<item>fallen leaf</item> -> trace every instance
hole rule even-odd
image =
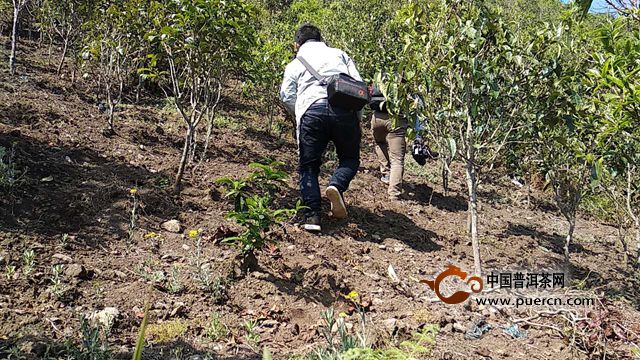
[[[399,282],[399,279],[392,265],[389,265],[388,270],[388,274],[391,279],[395,282]]]

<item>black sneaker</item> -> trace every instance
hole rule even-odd
[[[318,214],[312,214],[314,215],[310,215],[306,216],[303,222],[302,226],[304,230],[311,232],[320,232],[321,230],[321,226],[320,215]]]

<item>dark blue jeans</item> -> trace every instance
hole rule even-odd
[[[321,101],[314,104],[307,110],[301,119],[299,131],[299,165],[300,187],[304,204],[308,207],[307,214],[319,213],[321,209],[321,196],[318,178],[322,161],[322,157],[330,140],[334,143],[339,163],[330,181],[330,186],[335,186],[341,193],[347,190],[351,181],[355,176],[358,170],[360,162],[360,152],[361,130],[356,112],[336,108],[325,102]]]

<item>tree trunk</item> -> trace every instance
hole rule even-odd
[[[175,181],[174,188],[175,191],[178,191],[183,177],[189,156],[194,129],[193,124],[188,124],[183,150],[178,170]]]
[[[65,38],[64,40],[63,51],[57,68],[56,75],[60,75],[62,68],[64,64],[68,49],[68,38]]]
[[[447,158],[443,158],[442,163],[442,180],[443,192],[445,197],[448,196],[449,184],[449,176],[450,170],[448,164],[448,160]]]
[[[142,77],[138,75],[138,79],[136,87],[136,93],[135,97],[136,97],[135,103],[138,104],[140,100],[140,96],[142,84]]]
[[[628,163],[627,166],[627,180],[626,203],[627,211],[629,216],[632,220],[635,230],[635,237],[637,249],[636,267],[640,267],[640,217],[634,210],[632,203],[632,190],[633,178],[632,174],[636,171],[636,167]]]
[[[195,157],[197,148],[197,136],[198,134],[197,129],[194,128],[194,130],[192,134],[190,148],[188,152],[189,154],[187,164],[192,163],[195,161]]]
[[[465,108],[467,125],[465,134],[460,138],[465,145],[466,159],[466,169],[468,192],[469,231],[471,238],[474,261],[475,276],[482,276],[482,270],[480,254],[480,247],[477,228],[478,220],[477,214],[478,210],[477,192],[478,180],[475,164],[476,158],[476,149],[474,148],[475,136],[474,122],[470,112],[471,106],[471,91],[468,84],[465,84],[467,103]]]
[[[584,183],[583,179],[578,180],[575,185],[570,181],[573,179],[572,175],[567,172],[554,172],[552,176],[552,182],[556,204],[569,225],[568,231],[564,246],[564,252],[565,260],[568,266],[570,260],[569,251],[569,247],[572,241],[576,223],[576,213],[582,197],[581,190]]]
[[[480,252],[480,246],[478,236],[478,230],[477,226],[478,220],[478,214],[477,207],[478,203],[477,198],[477,184],[478,180],[476,171],[471,160],[467,158],[466,169],[468,191],[469,229],[471,239],[473,252],[475,275],[481,276],[482,272]]]
[[[51,64],[52,50],[53,44],[53,40],[52,36],[48,34],[47,36],[49,40],[47,54],[47,66],[50,66]]]
[[[208,120],[207,126],[206,137],[202,154],[200,161],[201,162],[206,158],[206,154],[208,150],[211,135],[218,106],[220,101],[222,89],[222,85],[219,81],[217,89],[217,96],[213,106],[212,106],[206,110],[207,122]]]
[[[567,216],[567,220],[569,224],[568,234],[567,235],[564,247],[564,252],[565,260],[568,264],[570,260],[569,251],[569,247],[573,239],[573,236],[575,228],[575,217],[574,215],[572,219]]]
[[[16,71],[16,61],[17,39],[17,31],[20,9],[19,5],[14,3],[13,24],[12,31],[11,46],[11,50],[9,62],[10,70],[11,75],[15,75]]]
[[[108,129],[110,132],[114,132],[114,107],[110,101],[109,107],[108,122]]]
[[[242,274],[247,274],[251,272],[259,270],[258,260],[256,256],[254,251],[250,251],[245,254],[240,254],[240,267]]]
[[[623,259],[625,266],[628,264],[628,259],[629,251],[625,235],[623,219],[622,218],[621,220],[619,215],[617,220],[618,224],[617,228],[618,236],[622,249],[623,255]]]
[[[636,228],[636,238],[637,250],[636,267],[640,267],[640,222],[636,222],[635,226]]]
[[[111,133],[115,132],[114,131],[114,118],[115,106],[113,98],[111,92],[110,86],[108,86],[107,89],[107,95],[108,109],[109,113],[108,114],[108,131]]]
[[[206,136],[202,153],[201,159],[200,161],[204,160],[206,157],[206,153],[207,153],[213,128],[216,111],[214,110],[208,114],[207,119],[208,120],[207,125]]]
[[[271,102],[268,106],[268,134],[270,135],[272,134],[273,122],[273,105]]]
[[[530,210],[531,208],[531,179],[530,176],[527,182],[527,193],[526,206],[527,210]]]
[[[37,48],[41,48],[44,42],[44,31],[43,33],[42,28],[39,28],[39,36]],[[1,30],[0,33],[2,33]]]

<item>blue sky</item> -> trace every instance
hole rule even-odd
[[[593,0],[590,10],[592,12],[607,12],[608,8],[608,5],[605,0]],[[561,0],[565,3],[567,3],[570,1],[568,0]]]
[[[590,10],[593,12],[606,12],[608,9],[608,5],[605,0],[593,0],[593,2]]]

